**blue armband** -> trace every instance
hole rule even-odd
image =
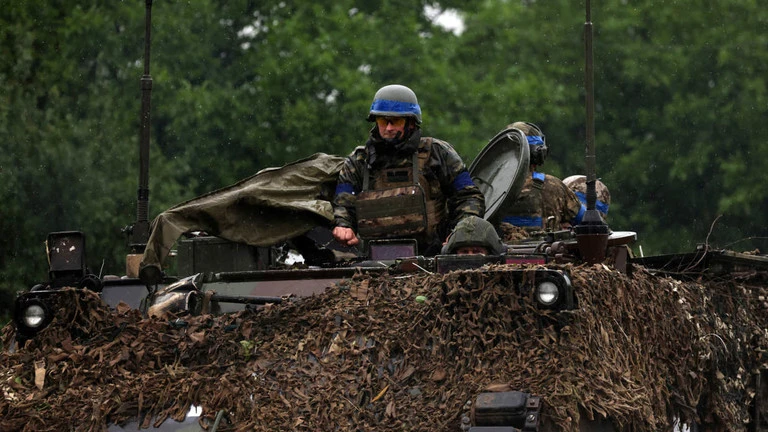
[[[502,219],[502,221],[519,227],[542,227],[542,217],[534,217],[512,216],[507,216]]]
[[[464,171],[457,175],[453,182],[453,186],[456,191],[458,191],[466,187],[476,186],[475,185],[467,171]]]
[[[354,194],[354,189],[351,183],[339,183],[336,188],[335,193],[337,195],[344,193]]]
[[[583,203],[580,207],[580,208],[578,213],[571,222],[572,225],[577,225],[582,221],[584,216],[586,212],[586,207]]]

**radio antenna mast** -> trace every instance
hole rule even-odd
[[[596,171],[594,110],[593,41],[593,27],[591,19],[591,7],[590,0],[586,0],[585,43],[585,69],[586,113],[586,155],[585,159],[587,176],[587,191],[586,195],[587,209],[581,223],[574,228],[579,249],[584,261],[592,264],[604,261],[606,256],[606,249],[610,230],[596,209]]]
[[[150,72],[151,15],[152,0],[146,0],[145,13],[144,73],[141,79],[141,90],[142,94],[140,118],[139,179],[137,202],[137,220],[129,229],[129,246],[131,253],[138,254],[143,253],[149,238],[149,223],[148,218],[149,196],[149,188],[148,184],[149,174],[150,118],[152,79]]]

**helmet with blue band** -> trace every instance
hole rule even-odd
[[[549,153],[549,148],[546,142],[546,138],[541,129],[535,124],[528,122],[516,122],[508,126],[518,129],[523,132],[526,136],[530,151],[530,164],[538,166],[543,164]]]
[[[596,179],[595,186],[597,200],[596,201],[595,206],[605,220],[609,210],[611,199],[610,193],[607,187],[600,179]],[[587,187],[586,182],[586,176],[582,175],[573,175],[564,179],[563,182],[569,189],[571,189],[584,205],[586,205],[586,191]]]
[[[407,117],[414,118],[417,124],[421,124],[421,110],[415,93],[409,88],[402,85],[394,84],[385,86],[378,90],[375,95],[367,119],[373,122],[377,116],[398,117]]]

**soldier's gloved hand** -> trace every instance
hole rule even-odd
[[[359,240],[355,234],[355,232],[350,228],[337,226],[333,229],[332,233],[335,239],[339,242],[345,245],[349,246],[353,246],[359,243]]]

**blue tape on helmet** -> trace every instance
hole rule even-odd
[[[352,184],[348,183],[341,183],[336,186],[335,194],[338,195],[344,193],[354,194],[354,189]]]
[[[405,115],[410,114],[421,116],[420,106],[418,104],[414,103],[382,99],[375,99],[370,108],[371,113],[397,113]]]
[[[466,187],[475,186],[475,185],[467,171],[464,171],[457,175],[453,182],[453,186],[456,191],[458,191]]]
[[[596,199],[596,209],[602,213],[607,215],[609,209],[609,205],[598,199],[597,201]]]
[[[534,217],[512,216],[507,216],[502,219],[502,223],[503,222],[509,223],[515,226],[522,227],[542,227],[542,217]]]
[[[534,171],[533,173],[532,171],[532,179],[538,180],[543,182],[544,180],[545,182],[546,175],[543,173],[538,172]]]
[[[544,145],[544,142],[541,136],[527,136],[527,141],[529,145]]]
[[[596,209],[602,213],[608,215],[609,205],[598,199],[596,199],[596,201],[595,205]],[[576,195],[582,203],[586,205],[586,197],[584,193],[582,192],[575,192]]]
[[[580,223],[581,223],[586,212],[586,207],[583,203],[580,207],[580,208],[578,213],[571,222],[572,225],[576,225]]]

